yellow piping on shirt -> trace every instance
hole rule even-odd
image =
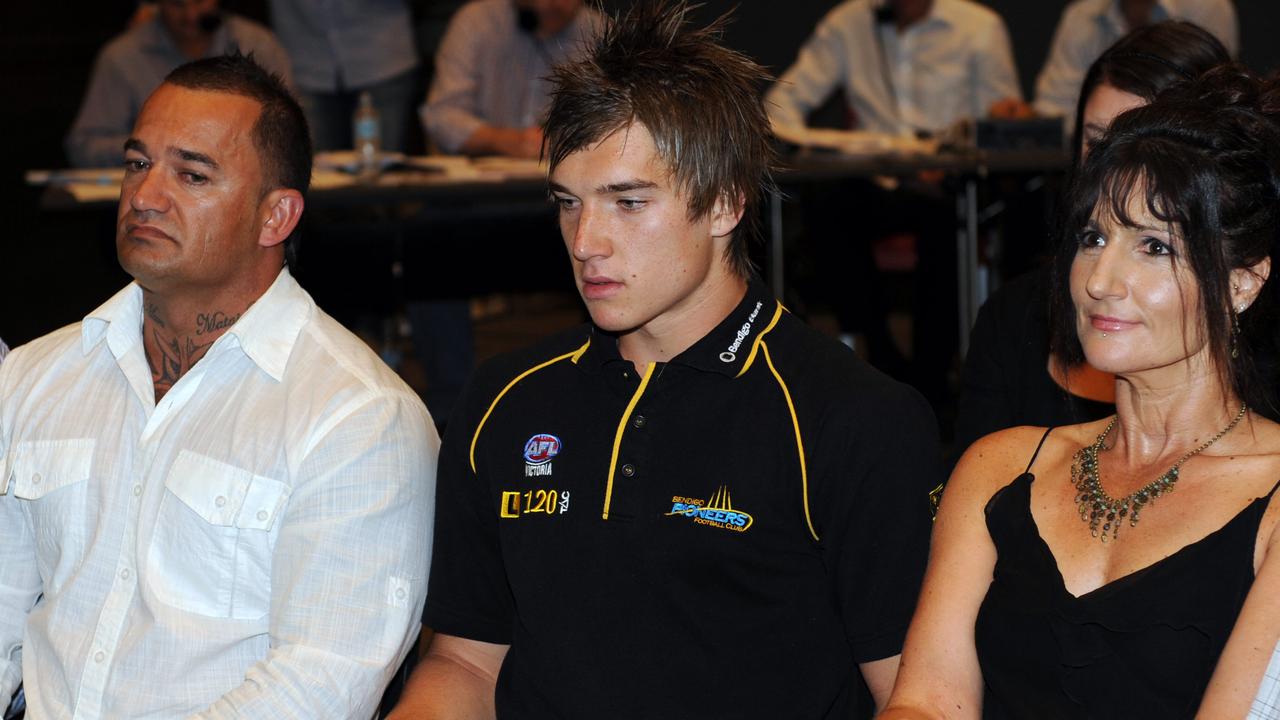
[[[526,377],[537,371],[563,360],[569,359],[576,364],[582,355],[587,349],[590,343],[590,338],[584,344],[575,351],[561,355],[529,368],[510,381],[494,399],[477,426],[470,445],[470,466],[473,472],[476,473],[475,450],[481,432],[489,417],[505,394]]]
[[[602,514],[602,518],[607,520],[609,516],[613,483],[623,433],[627,423],[638,401],[645,391],[653,373],[656,363],[651,362],[647,366],[638,388],[633,395],[620,420],[615,435],[615,439],[613,444]]]
[[[751,366],[756,356],[759,347],[765,335],[772,330],[779,320],[784,309],[781,302],[777,302],[777,306],[770,322],[758,335],[753,342],[750,352],[746,361],[736,377],[741,377]]]
[[[811,516],[807,482],[807,469],[801,433],[794,405],[787,386],[772,362],[766,343],[761,343],[768,368],[780,386],[788,407],[794,430],[796,445],[799,457],[800,471],[802,482],[803,504],[806,521],[810,532],[816,542],[820,539],[814,528]]]

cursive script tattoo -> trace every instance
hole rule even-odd
[[[205,355],[213,343],[209,342],[200,344],[195,343],[191,337],[164,339],[153,329],[153,351],[146,353],[152,376],[157,403],[166,394],[179,379]]]
[[[201,313],[196,315],[196,335],[202,335],[215,332],[226,329],[236,322],[241,314],[231,316],[221,311],[215,311],[211,313]]]
[[[148,318],[157,325],[161,327],[166,327],[165,322],[161,319],[158,307],[154,301],[150,301],[145,304],[144,309]]]

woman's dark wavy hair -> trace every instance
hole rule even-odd
[[[1256,409],[1276,416],[1270,383],[1276,350],[1280,282],[1267,281],[1251,306],[1239,316],[1238,357],[1232,357],[1231,270],[1250,267],[1271,256],[1273,272],[1280,271],[1276,256],[1280,230],[1280,89],[1275,78],[1263,80],[1238,65],[1215,68],[1192,82],[1175,85],[1149,105],[1122,113],[1091,151],[1068,191],[1059,245],[1054,256],[1051,309],[1051,343],[1053,352],[1069,364],[1084,362],[1069,285],[1069,275],[1081,233],[1094,215],[1107,214],[1130,228],[1136,224],[1128,211],[1135,194],[1152,217],[1169,224],[1184,249],[1172,262],[1187,264],[1201,298],[1188,321],[1201,323],[1223,384]]]
[[[771,177],[775,159],[771,128],[759,88],[772,78],[753,60],[720,44],[728,14],[702,29],[691,28],[687,18],[694,6],[682,0],[640,0],[605,29],[589,48],[583,60],[558,66],[552,74],[554,88],[544,130],[549,166],[553,169],[568,156],[638,122],[652,135],[658,154],[670,170],[674,186],[688,196],[690,221],[707,216],[721,197],[728,198],[732,207],[743,197],[743,217],[725,253],[733,271],[745,277],[752,271],[747,244],[759,235],[759,205],[773,185]]]
[[[1191,80],[1213,67],[1231,62],[1229,52],[1218,39],[1198,25],[1181,20],[1170,20],[1141,27],[1120,38],[1091,64],[1083,80],[1076,107],[1073,149],[1078,167],[1083,145],[1084,110],[1089,98],[1099,85],[1105,84],[1152,102],[1159,93],[1175,84]]]

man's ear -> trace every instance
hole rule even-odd
[[[722,193],[717,199],[711,211],[711,235],[718,238],[729,235],[738,225],[744,213],[745,203],[745,195],[741,193],[732,194]]]
[[[1241,312],[1242,308],[1247,309],[1256,299],[1268,279],[1271,266],[1271,261],[1269,257],[1264,257],[1253,265],[1247,268],[1238,268],[1231,271],[1230,275],[1232,308],[1237,312]]]
[[[304,208],[305,200],[297,190],[286,188],[279,188],[269,192],[263,199],[261,204],[262,214],[264,218],[258,241],[259,246],[266,248],[277,246],[289,237],[299,222]]]

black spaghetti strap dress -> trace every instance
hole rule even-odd
[[[1157,718],[1163,720],[1193,717],[1254,578],[1253,561],[1257,530],[1274,488],[1265,496],[1254,500],[1220,529],[1155,563],[1076,598],[1069,593],[1048,546],[1040,536],[1031,513],[1030,489],[1034,476],[1029,469],[996,493],[986,505],[987,526],[998,553],[992,582],[976,620],[976,645],[985,685],[983,718],[997,719]]]

